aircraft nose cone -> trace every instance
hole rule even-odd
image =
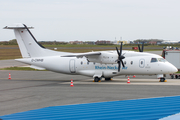
[[[173,73],[176,73],[178,70],[174,65],[172,69],[171,69]]]

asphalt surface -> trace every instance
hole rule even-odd
[[[27,66],[27,64],[21,63],[17,61],[13,60],[15,59],[11,59],[9,60],[0,60],[0,68],[12,67],[19,66],[19,67],[22,66]]]
[[[48,71],[7,71],[1,70],[0,73],[1,78],[0,79],[0,115],[5,115],[20,112],[51,106],[67,105],[72,104],[90,103],[106,101],[127,100],[132,99],[149,98],[156,97],[169,96],[180,95],[180,80],[176,79],[167,79],[167,82],[162,83],[157,81],[156,76],[136,76],[136,78],[130,77],[131,84],[127,84],[127,77],[121,76],[116,77],[111,81],[94,82],[92,78],[78,75],[70,75],[55,73]],[[70,87],[70,82],[72,78],[74,81],[74,87]],[[12,80],[7,79],[10,72]]]

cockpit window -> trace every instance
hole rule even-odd
[[[158,61],[161,62],[165,62],[167,61],[163,58],[158,58]]]
[[[151,58],[151,62],[158,62],[157,58]]]
[[[151,58],[151,62],[165,62],[167,61],[163,58]]]

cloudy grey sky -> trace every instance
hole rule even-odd
[[[34,35],[38,41],[44,40],[49,41],[59,40],[60,41],[81,40],[85,41],[90,40],[114,40],[115,36],[118,41],[121,36],[123,40],[150,39],[152,38],[154,39],[175,40],[180,41],[180,0],[0,0],[0,27],[2,28],[13,23],[23,23],[29,26],[35,27],[35,29],[31,30]],[[0,29],[0,40],[10,40],[15,38],[13,31],[11,30]]]

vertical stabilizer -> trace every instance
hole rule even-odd
[[[14,30],[14,31],[17,41],[21,54],[23,58],[29,58],[30,57],[30,53],[29,55],[23,40],[19,34],[19,31],[15,29]]]
[[[4,29],[14,29],[15,36],[17,40],[21,53],[23,58],[38,57],[49,56],[58,55],[63,52],[61,52],[54,51],[47,49],[46,49],[41,45],[39,44],[33,35],[30,31],[29,29],[34,28],[32,27],[28,27],[24,24],[20,23],[15,23],[17,24],[12,24],[14,25],[4,27]]]

